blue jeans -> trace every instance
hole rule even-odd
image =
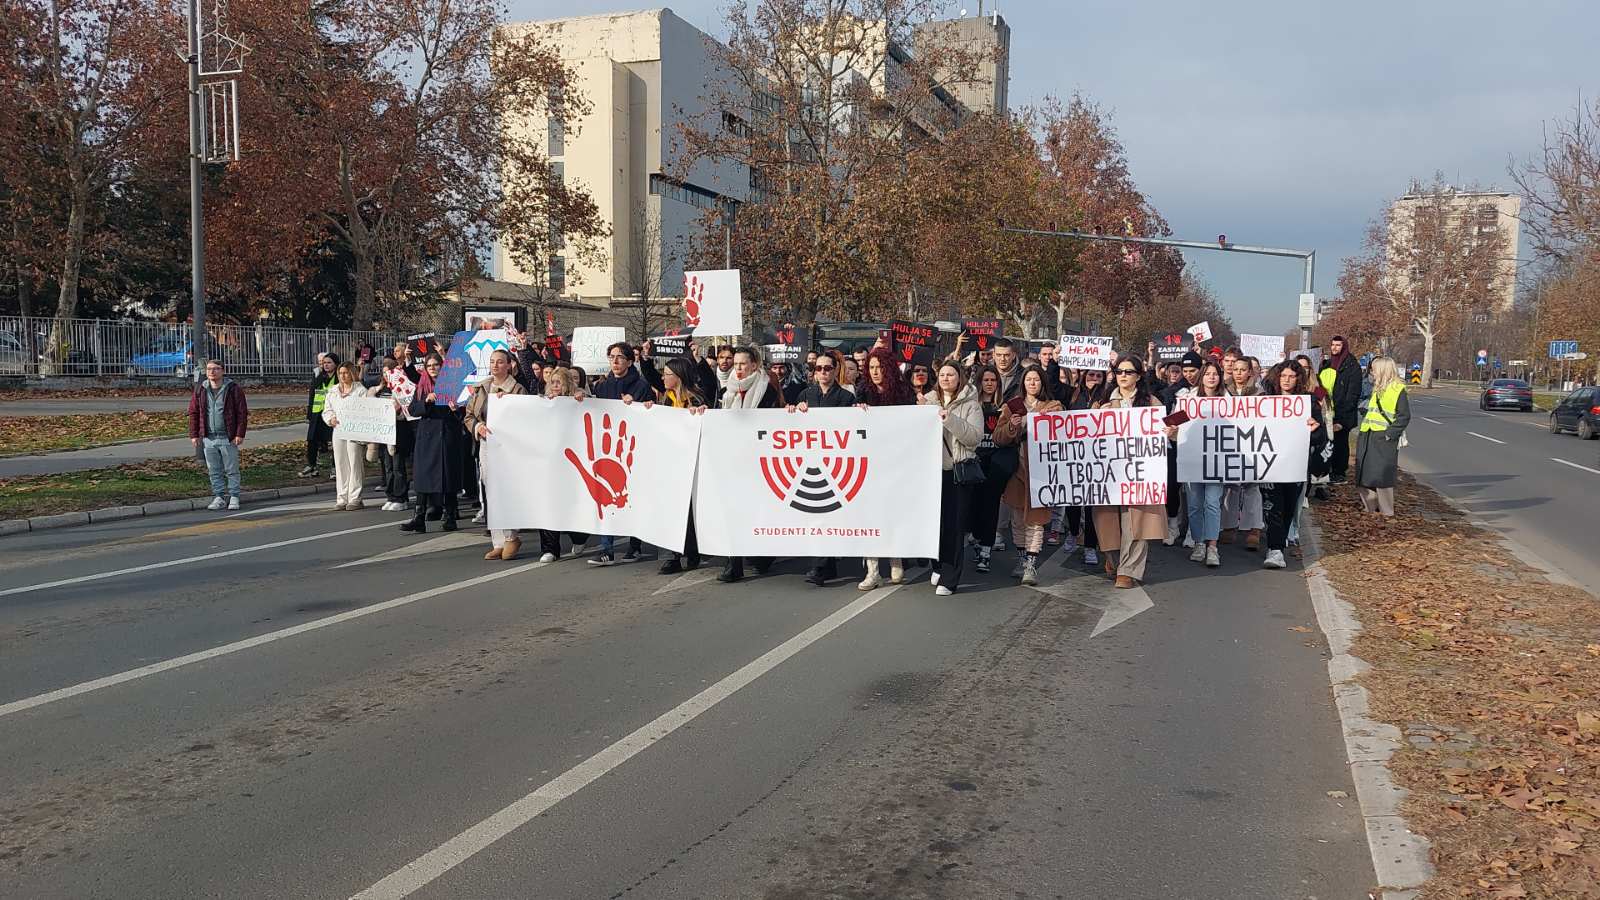
[[[600,551],[602,555],[613,556],[616,536],[603,535],[600,540],[601,545]],[[636,553],[640,551],[642,547],[640,540],[631,536],[628,540],[630,550]]]
[[[225,498],[231,497],[236,498],[240,496],[240,459],[239,448],[226,438],[205,437],[201,439],[213,496]]]
[[[1222,498],[1226,487],[1223,483],[1200,482],[1187,484],[1187,499],[1190,536],[1197,542],[1214,541],[1218,539],[1221,528],[1221,514]]]

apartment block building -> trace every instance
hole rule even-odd
[[[1505,242],[1499,255],[1498,272],[1493,286],[1497,298],[1493,312],[1509,310],[1515,302],[1517,263],[1519,249],[1521,197],[1513,192],[1450,190],[1443,196],[1450,214],[1455,217],[1457,226],[1474,235],[1502,235]],[[1436,199],[1435,195],[1425,191],[1422,185],[1414,183],[1407,193],[1392,204],[1389,215],[1389,268],[1397,290],[1404,292],[1410,282],[1408,275],[1417,264],[1413,257],[1426,244],[1415,227],[1419,210],[1429,210]]]

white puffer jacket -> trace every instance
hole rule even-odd
[[[943,425],[943,469],[949,472],[957,461],[975,458],[977,445],[983,440],[983,410],[976,391],[971,385],[966,385],[946,407],[947,412]],[[940,393],[937,389],[923,396],[919,402],[923,404],[938,406]]]

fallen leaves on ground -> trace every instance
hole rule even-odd
[[[188,436],[189,419],[187,410],[150,411],[135,409],[127,412],[48,416],[0,417],[0,456],[23,455],[70,449],[82,449],[133,440],[156,439]],[[305,416],[303,407],[261,407],[250,410],[250,429],[303,421]]]
[[[1549,582],[1542,573],[1515,559],[1495,535],[1473,525],[1435,493],[1403,474],[1397,497],[1398,517],[1386,523],[1362,512],[1346,493],[1318,508],[1324,566],[1335,589],[1356,608],[1364,629],[1351,652],[1373,666],[1361,679],[1371,694],[1372,715],[1399,727],[1408,740],[1389,762],[1397,783],[1411,792],[1403,811],[1411,828],[1430,839],[1437,876],[1423,889],[1423,898],[1471,897],[1600,900],[1600,607],[1588,592]]]
[[[193,388],[186,386],[156,385],[144,385],[126,388],[90,387],[63,389],[0,390],[0,402],[42,400],[128,398],[162,396],[188,396]],[[266,385],[247,388],[250,394],[288,394],[305,395],[305,386],[285,385]]]

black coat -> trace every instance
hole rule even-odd
[[[793,403],[805,402],[809,408],[839,408],[853,406],[856,402],[855,396],[837,383],[825,394],[815,382],[805,386]]]
[[[1330,399],[1334,421],[1349,430],[1357,425],[1358,412],[1363,380],[1359,363],[1348,351],[1343,356],[1336,370],[1335,382]]]
[[[620,378],[614,375],[609,375],[596,384],[590,395],[598,399],[620,400],[625,395],[631,396],[636,401],[654,401],[655,394],[650,385],[636,368],[629,368]]]
[[[410,413],[418,418],[415,423],[413,459],[414,471],[412,483],[418,494],[433,493],[452,495],[461,489],[462,461],[466,437],[463,426],[452,408],[426,403],[422,391],[418,390],[414,395],[409,409]]]

